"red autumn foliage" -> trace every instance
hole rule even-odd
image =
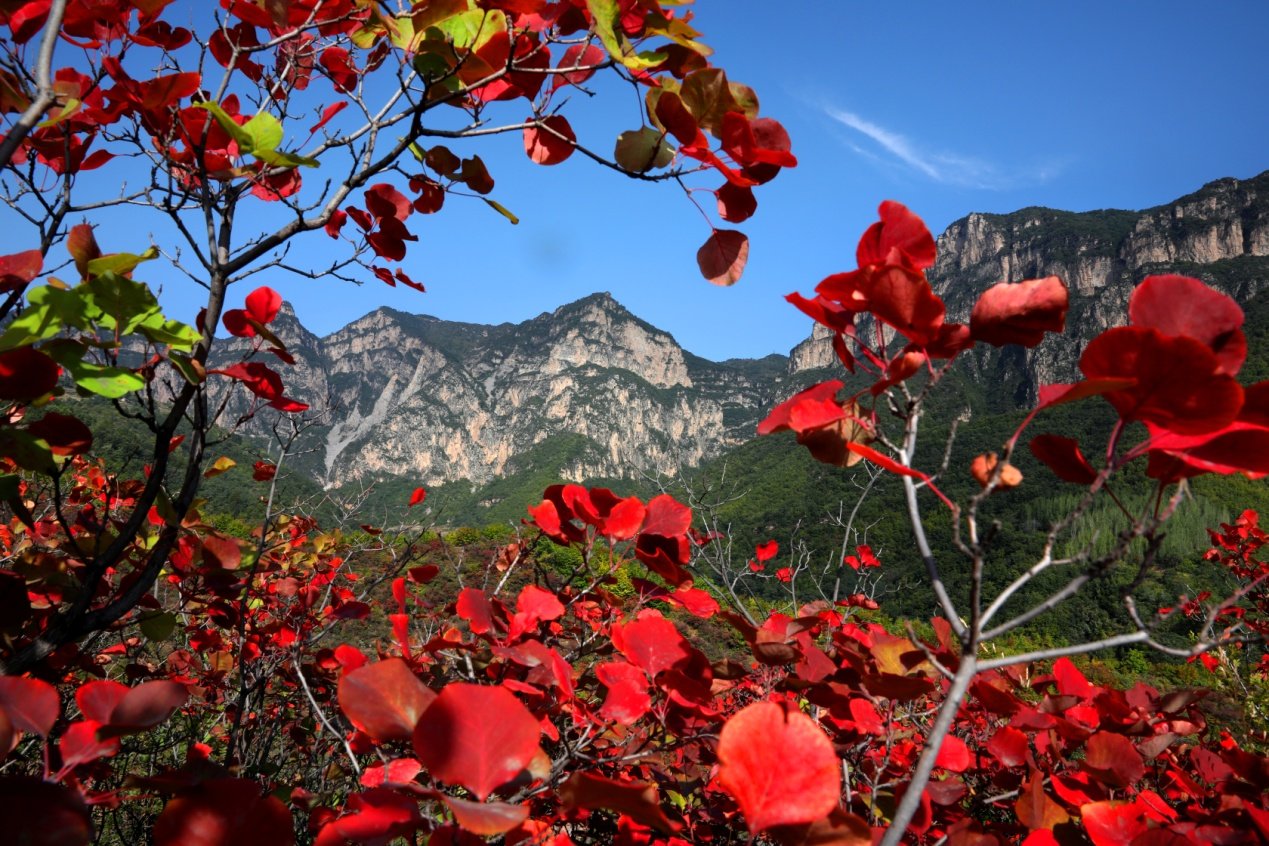
[[[212,526],[198,495],[222,389],[247,389],[244,421],[262,410],[305,412],[259,354],[295,361],[272,329],[282,297],[261,286],[230,310],[231,283],[287,263],[294,237],[320,229],[352,247],[333,274],[358,265],[387,284],[423,288],[398,266],[421,239],[406,222],[471,194],[511,221],[485,161],[421,139],[520,132],[532,161],[555,165],[577,150],[643,180],[682,180],[693,167],[716,179],[719,217],[737,223],[755,212],[755,189],[797,163],[787,132],[707,58],[689,13],[654,0],[431,2],[399,12],[360,0],[222,1],[219,20],[178,27],[166,0],[20,0],[0,6],[7,69],[76,47],[79,65],[0,73],[4,114],[22,115],[44,70],[54,89],[34,116],[10,117],[0,149],[11,204],[30,200],[43,247],[0,257],[4,349],[0,350],[0,498],[8,509],[0,529],[0,810],[14,842],[78,846],[98,838],[174,844],[384,844],[399,837],[440,846],[502,836],[504,843],[726,843],[762,838],[782,844],[949,843],[1251,843],[1269,837],[1269,763],[1231,736],[1209,737],[1198,691],[1094,685],[1064,656],[1050,667],[1025,654],[985,659],[991,640],[1019,623],[990,621],[1050,558],[1021,573],[998,601],[961,614],[944,588],[930,643],[893,633],[865,615],[879,604],[864,592],[757,610],[701,564],[720,532],[694,528],[692,509],[666,494],[645,501],[575,484],[551,486],[529,510],[528,534],[466,563],[437,537],[364,526],[352,542],[300,514],[269,512],[250,536]],[[967,325],[952,322],[925,273],[937,259],[934,238],[911,210],[888,201],[858,243],[856,266],[789,300],[831,331],[834,354],[860,385],[828,380],[775,407],[759,433],[791,430],[818,460],[897,474],[914,512],[925,487],[947,504],[974,573],[984,571],[991,537],[979,534],[977,503],[1009,483],[1011,441],[970,470],[986,487],[962,507],[934,485],[940,470],[915,466],[921,392],[976,342],[1033,346],[1064,327],[1066,290],[1054,277],[995,287],[982,294]],[[1039,409],[1099,396],[1148,434],[1137,445],[1117,426],[1096,469],[1072,439],[1040,435],[1031,450],[1062,479],[1098,491],[1111,476],[1142,456],[1160,488],[1201,473],[1269,474],[1269,386],[1238,382],[1247,346],[1238,304],[1194,279],[1149,276],[1129,300],[1129,324],[1095,338],[1080,362],[1085,382],[1039,389]],[[104,202],[173,218],[208,305],[190,326],[167,318],[140,274],[161,251],[105,253],[79,215],[79,174],[143,158],[154,167],[147,193]],[[1215,652],[1266,632],[1264,534],[1250,511],[1214,532],[1208,557],[1240,585],[1227,602],[1187,599],[1169,611],[1201,619],[1203,636],[1186,654],[1221,667]],[[633,137],[644,153],[625,160],[571,129],[566,95],[601,71],[647,92]],[[156,437],[142,479],[127,480],[89,455],[94,435],[63,400],[71,386],[126,405]],[[711,225],[697,265],[714,284],[735,284],[749,256],[746,235]],[[796,547],[771,577],[761,571],[779,550],[769,541],[739,575],[778,580],[793,598],[810,577]],[[80,283],[32,287],[60,238]],[[281,209],[279,228],[234,238],[238,206]],[[538,541],[571,547],[581,563],[566,574],[542,559]],[[697,632],[717,626],[740,655],[707,656]],[[839,565],[861,574],[881,563],[862,541]],[[1166,508],[1129,527],[1153,549]],[[535,115],[500,126],[485,123],[499,101]],[[1099,645],[1147,643],[1153,632],[1139,617],[1133,631]],[[220,324],[235,338],[229,359],[209,357]],[[348,167],[337,179],[301,179],[301,168]],[[257,461],[253,481],[274,483],[279,464]],[[932,585],[941,586],[935,553],[920,548]],[[893,415],[906,424],[899,438],[882,430]],[[433,109],[463,112],[433,126]]]

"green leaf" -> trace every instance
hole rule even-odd
[[[205,372],[202,366],[189,357],[175,353],[169,356],[169,360],[187,382],[193,385],[202,384],[205,380]]]
[[[176,628],[177,622],[175,615],[170,612],[163,612],[151,611],[143,615],[138,622],[139,627],[143,635],[151,641],[161,642],[168,640]]]
[[[92,304],[102,312],[97,321],[105,328],[116,330],[122,334],[131,334],[141,325],[156,318],[163,319],[157,299],[147,285],[133,280],[114,272],[107,272],[95,276],[81,287],[90,295]]]
[[[251,138],[251,148],[250,152],[258,156],[262,153],[274,152],[283,140],[283,129],[281,123],[271,114],[264,111],[259,111],[242,126],[242,130]]]
[[[486,197],[481,197],[489,206],[509,220],[514,225],[519,224],[519,218],[513,213],[501,204],[493,200]]]
[[[302,166],[307,167],[318,167],[319,163],[317,159],[287,152],[274,151],[270,152],[259,152],[255,154],[257,159],[272,167],[293,168]]]
[[[81,359],[86,347],[77,342],[67,340],[44,346],[43,350],[69,373],[77,386],[86,391],[108,398],[114,399],[142,389],[146,383],[142,377],[130,370],[87,362]]]
[[[416,53],[412,63],[414,70],[426,80],[439,79],[446,76],[451,70],[451,65],[445,54],[452,54],[452,50],[447,42],[436,40],[420,43],[420,51]],[[444,81],[445,88],[452,91],[461,84],[456,78],[450,77]]]
[[[87,264],[87,275],[91,277],[110,273],[119,274],[126,274],[131,272],[141,263],[158,257],[159,253],[157,247],[151,246],[143,254],[119,253],[111,254],[90,260]]]
[[[0,339],[0,352],[33,344],[38,341],[55,336],[63,328],[63,322],[55,310],[46,305],[38,305],[26,309],[20,316],[12,321]]]
[[[219,124],[237,143],[242,155],[251,155],[269,165],[279,167],[318,166],[317,159],[277,151],[283,139],[283,128],[277,118],[268,112],[260,111],[241,126],[217,104],[210,102],[197,104],[208,110]]]
[[[614,156],[617,163],[625,170],[638,173],[666,166],[672,162],[674,155],[674,148],[666,142],[664,134],[650,127],[643,127],[639,129],[622,132],[617,139]]]
[[[477,9],[450,15],[427,27],[439,30],[458,50],[477,50],[497,34],[507,30],[507,22],[505,14],[500,11],[487,11]]]
[[[201,338],[200,334],[193,328],[181,322],[166,319],[161,313],[157,313],[144,320],[135,330],[153,343],[187,351],[192,350]]]
[[[429,27],[433,27],[451,16],[466,12],[472,8],[471,0],[432,0],[425,4],[414,4],[420,8],[412,12],[410,26],[413,33],[424,33]]]
[[[626,52],[623,48],[624,37],[618,36],[615,27],[619,12],[619,6],[616,0],[587,0],[586,4],[594,21],[594,31],[610,54],[615,59],[624,62],[626,58]]]
[[[49,306],[65,325],[87,330],[98,313],[90,302],[91,298],[83,286],[68,289],[47,285],[28,291],[28,301],[33,304]]]

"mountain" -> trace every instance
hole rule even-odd
[[[627,477],[668,468],[696,466],[751,437],[756,421],[777,395],[788,365],[784,357],[713,362],[688,354],[668,334],[635,317],[608,294],[600,292],[520,324],[483,325],[453,322],[381,308],[322,338],[312,335],[286,307],[273,328],[297,360],[285,373],[288,394],[309,403],[321,421],[306,443],[319,457],[308,466],[328,487],[382,477],[406,477],[431,486],[462,479],[480,485],[512,472],[520,458],[565,439],[568,448],[552,452],[561,463],[552,472],[570,478]],[[225,356],[239,352],[230,344]]]
[[[519,324],[479,325],[379,309],[320,339],[306,330],[286,307],[274,327],[298,361],[284,374],[289,394],[310,404],[318,417],[294,463],[329,488],[378,482],[392,490],[408,482],[448,490],[456,519],[480,522],[522,514],[524,502],[554,480],[639,480],[723,460],[752,439],[755,425],[767,409],[802,386],[839,370],[824,333],[817,332],[785,356],[711,362],[684,351],[671,336],[634,316],[608,294],[601,292]],[[1072,290],[1068,334],[1031,350],[982,348],[967,355],[954,401],[977,412],[1008,413],[1031,404],[1039,384],[1074,378],[1081,349],[1094,335],[1123,319],[1131,287],[1149,273],[1176,272],[1196,275],[1248,305],[1250,316],[1269,310],[1259,294],[1269,286],[1269,177],[1269,172],[1248,180],[1221,179],[1169,204],[1139,212],[1110,210],[1077,213],[1032,207],[1004,215],[975,213],[955,222],[938,238],[938,262],[929,274],[952,319],[965,321],[979,292],[997,282],[1058,274]],[[1254,341],[1259,323],[1247,327]]]
[[[1103,210],[1080,213],[1033,207],[1006,214],[971,214],[951,224],[937,240],[938,260],[928,275],[935,290],[947,303],[949,320],[966,321],[978,295],[993,283],[1057,275],[1067,283],[1071,298],[1067,335],[1031,350],[980,347],[967,357],[971,378],[981,385],[994,385],[993,406],[999,410],[1032,403],[1039,384],[1074,380],[1079,356],[1085,344],[1104,329],[1123,322],[1129,293],[1144,276],[1160,273],[1194,275],[1246,304],[1269,285],[1269,171],[1248,180],[1221,179],[1170,203],[1142,211]],[[828,366],[835,360],[826,335],[820,332],[791,352],[792,367],[798,371]]]

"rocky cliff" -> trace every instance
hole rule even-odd
[[[1085,343],[1098,333],[1125,320],[1127,297],[1140,278],[1153,273],[1177,272],[1195,276],[1245,302],[1269,285],[1269,172],[1248,180],[1221,179],[1171,203],[1142,211],[1103,210],[1078,213],[1034,207],[1003,215],[974,213],[955,222],[938,239],[938,261],[929,276],[936,292],[948,303],[949,319],[966,321],[978,294],[995,283],[1056,275],[1066,282],[1072,293],[1066,340],[1045,343],[1033,351],[978,349],[970,357],[974,377],[981,382],[1008,386],[1010,403],[1030,402],[1038,384],[1069,380],[1076,375],[1078,358]],[[833,359],[825,335],[814,336],[795,349],[790,360],[794,371],[828,366]]]
[[[774,391],[770,378],[786,370],[783,357],[714,363],[687,354],[671,336],[636,318],[606,293],[593,295],[521,324],[492,326],[458,323],[381,308],[322,339],[311,335],[286,308],[274,327],[298,361],[286,374],[287,393],[311,405],[321,424],[315,433],[321,460],[315,470],[325,484],[338,484],[375,476],[407,476],[429,485],[461,479],[479,484],[507,473],[513,460],[556,435],[574,435],[558,470],[569,478],[620,477],[693,466],[748,438]]]
[[[430,486],[463,479],[475,486],[524,471],[528,462],[558,478],[625,478],[695,466],[749,439],[765,410],[836,364],[825,331],[818,331],[785,356],[711,363],[685,352],[672,337],[634,316],[607,294],[596,294],[520,324],[476,325],[380,309],[321,339],[309,333],[286,308],[274,327],[298,361],[285,375],[289,394],[311,404],[319,425],[308,435],[309,470],[325,484],[336,485],[379,477],[405,477]],[[978,293],[997,282],[1058,274],[1072,290],[1068,335],[1031,350],[982,348],[967,356],[969,372],[996,411],[1029,404],[1039,384],[1071,379],[1086,340],[1124,317],[1128,294],[1138,280],[1149,273],[1180,272],[1200,277],[1245,303],[1269,284],[1269,177],[1269,172],[1250,180],[1222,179],[1170,204],[1139,212],[1112,210],[1076,213],[1033,207],[1009,214],[972,214],[952,224],[938,240],[938,261],[930,275],[936,291],[947,301],[950,319],[966,320]]]

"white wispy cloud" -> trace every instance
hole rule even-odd
[[[868,139],[890,157],[932,180],[945,184],[993,190],[1003,190],[1047,181],[1055,176],[1058,169],[1056,165],[1037,165],[1013,168],[1007,168],[979,158],[927,148],[903,135],[872,122],[855,113],[832,107],[824,107],[828,116]],[[879,156],[848,140],[846,145],[858,154],[877,160]]]

